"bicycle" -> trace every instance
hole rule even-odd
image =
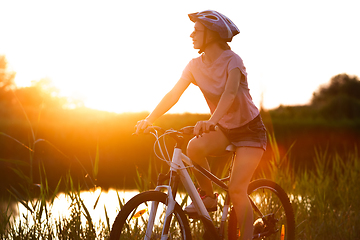
[[[181,182],[197,209],[197,215],[190,217],[202,220],[204,228],[203,239],[224,239],[235,240],[240,236],[241,232],[237,226],[236,212],[230,206],[230,199],[227,186],[225,182],[229,180],[231,176],[221,179],[190,160],[181,150],[185,142],[184,135],[192,133],[194,127],[186,127],[179,130],[164,130],[158,127],[152,127],[150,133],[155,136],[154,151],[156,155],[170,165],[170,171],[166,174],[159,173],[156,190],[142,192],[130,199],[123,207],[114,221],[110,234],[110,240],[119,239],[181,239],[188,240],[192,238],[189,221],[184,211],[176,200],[179,182]],[[276,183],[266,179],[259,179],[251,182],[248,188],[249,197],[254,213],[254,232],[253,239],[270,239],[293,240],[295,236],[295,223],[293,210],[289,198],[283,189]],[[225,198],[220,221],[217,228],[204,205],[188,172],[188,168],[194,168],[210,179],[214,183],[225,191]],[[176,143],[171,160],[164,140],[165,150],[161,148],[160,139],[165,136],[169,136],[174,139]],[[226,149],[234,153],[235,147],[231,145]],[[157,154],[156,145],[161,155]]]

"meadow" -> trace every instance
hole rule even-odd
[[[41,83],[28,88],[10,90],[13,75],[0,75],[0,235],[1,239],[107,239],[112,222],[108,219],[109,211],[115,211],[104,206],[105,221],[99,222],[91,215],[89,209],[96,206],[87,206],[81,196],[81,191],[91,191],[95,186],[105,192],[109,189],[116,189],[120,191],[136,189],[143,191],[154,188],[156,175],[161,169],[166,170],[167,165],[157,160],[152,152],[152,146],[154,139],[150,136],[132,136],[136,122],[145,117],[148,113],[130,113],[118,114],[86,109],[80,105],[72,110],[65,107],[66,100],[52,96],[51,92],[43,93]],[[359,225],[360,179],[359,153],[360,143],[360,80],[356,77],[340,74],[331,79],[331,84],[315,93],[311,104],[307,106],[284,106],[268,111],[261,109],[261,115],[268,130],[268,147],[254,175],[254,179],[265,178],[274,180],[289,194],[295,214],[296,222],[296,239],[334,239],[339,240],[360,239]],[[171,128],[178,129],[185,126],[194,125],[196,121],[209,118],[208,114],[167,114],[157,120],[156,124],[166,129]],[[61,218],[54,217],[52,212],[55,200],[59,194],[64,194],[71,200],[67,202],[71,215]],[[220,174],[226,162],[216,158],[209,159],[215,174]],[[195,239],[200,239],[201,231],[196,224],[192,224]],[[15,207],[19,204],[27,210],[18,216]],[[117,193],[118,210],[126,201]]]
[[[0,238],[5,239],[106,239],[112,223],[108,220],[103,222],[94,221],[88,210],[91,206],[86,206],[80,196],[80,191],[90,189],[97,185],[105,191],[111,187],[119,190],[136,188],[141,191],[153,188],[157,171],[167,168],[152,156],[152,144],[153,140],[151,136],[132,136],[133,128],[137,120],[143,117],[146,113],[118,115],[104,112],[73,110],[64,110],[60,113],[43,112],[39,119],[39,112],[27,112],[25,120],[13,117],[1,120],[1,170],[2,202],[0,228]],[[290,196],[295,213],[297,239],[360,239],[360,231],[357,227],[360,223],[359,214],[360,191],[358,187],[360,182],[360,172],[357,135],[358,125],[354,122],[327,123],[319,121],[280,121],[263,112],[263,118],[269,130],[269,138],[268,149],[254,177],[272,179],[282,186]],[[156,124],[166,128],[178,128],[193,124],[200,119],[209,117],[205,114],[175,114],[162,117]],[[53,219],[51,208],[56,195],[61,192],[66,194],[72,201],[68,204],[72,214],[67,218]],[[14,216],[10,204],[14,202],[19,202],[28,209],[28,214],[20,216],[20,221],[11,221]],[[217,168],[223,165],[212,158],[212,164]],[[124,203],[124,199],[118,198],[119,210]],[[194,236],[199,236],[199,230],[194,226]],[[111,210],[104,207],[105,216]]]

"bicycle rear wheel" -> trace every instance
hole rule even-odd
[[[260,214],[256,211],[254,211],[254,239],[295,240],[295,223],[293,210],[289,199],[286,193],[278,184],[266,179],[259,179],[250,183],[248,189],[248,193],[253,202],[262,214]],[[233,240],[238,239],[240,232],[237,223],[236,215],[233,208],[230,213],[228,228],[228,239]]]
[[[141,239],[145,239],[145,235],[150,216],[151,209],[154,202],[158,204],[155,217],[154,225],[151,233],[148,234],[148,239],[160,239],[164,223],[166,209],[167,207],[167,195],[164,193],[156,191],[149,191],[138,194],[126,203],[117,216],[113,224],[110,234],[110,240]],[[184,212],[176,202],[170,225],[169,235],[168,239],[178,239],[191,240],[191,232],[187,218]]]

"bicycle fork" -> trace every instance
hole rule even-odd
[[[168,238],[169,231],[170,227],[170,224],[176,201],[173,197],[172,191],[170,186],[165,185],[161,185],[156,187],[155,191],[160,191],[161,189],[165,189],[168,191],[167,206],[165,216],[164,223],[161,236],[161,240],[167,240]],[[152,233],[155,220],[159,202],[152,202],[149,219],[145,236],[145,240],[150,240],[151,235]]]
[[[161,238],[165,240],[168,239],[169,235],[170,224],[172,219],[172,215],[174,211],[175,205],[176,203],[175,198],[179,181],[179,178],[176,172],[171,167],[170,171],[167,176],[159,176],[157,187],[156,186],[155,191],[160,191],[164,189],[167,190],[167,205],[164,222],[162,231]],[[151,234],[153,230],[154,223],[158,206],[158,202],[152,202],[152,206],[150,212],[149,222],[147,227],[145,239],[147,240],[150,239]],[[163,181],[169,179],[169,185],[160,185]]]

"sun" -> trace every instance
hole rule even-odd
[[[29,3],[25,2],[21,9],[12,1],[0,2],[0,8],[5,9],[0,16],[2,35],[0,39],[0,54],[5,55],[12,70],[16,72],[15,82],[19,87],[30,86],[32,81],[46,78],[51,80],[62,96],[83,100],[86,107],[116,112],[151,111],[165,94],[169,91],[179,78],[187,63],[193,58],[199,56],[192,46],[190,35],[193,30],[193,24],[188,18],[187,14],[208,8],[217,10],[229,16],[240,28],[240,33],[231,44],[232,49],[241,56],[248,71],[250,92],[256,105],[260,106],[261,101],[265,109],[274,108],[280,105],[306,104],[319,85],[328,82],[332,76],[344,72],[355,75],[360,75],[358,71],[360,50],[355,7],[348,3],[341,4],[323,3],[312,4],[310,9],[306,3],[300,4],[286,4],[286,12],[277,4],[264,2],[260,5],[249,2],[240,2],[233,6],[229,6],[216,2],[210,2],[205,6],[201,2],[184,1],[175,8],[163,2],[151,3],[140,1],[140,5],[130,2],[115,2],[99,4],[95,2],[57,3],[53,3],[42,1]],[[190,87],[171,112],[194,112],[207,113],[208,109],[201,93],[194,87]],[[335,12],[339,14],[344,13],[341,18],[333,18]],[[337,27],[335,36],[333,30],[337,26],[347,26],[342,28]],[[308,14],[306,19],[302,19],[304,12]],[[320,10],[326,5],[327,12]],[[238,15],[239,9],[247,8]],[[321,12],[320,22],[318,12]]]

